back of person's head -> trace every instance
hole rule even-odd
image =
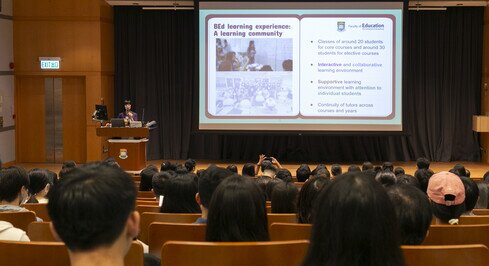
[[[388,170],[385,170],[380,172],[375,176],[375,180],[380,183],[385,187],[387,187],[395,184],[396,182],[396,177],[394,173]]]
[[[418,181],[415,177],[411,175],[402,174],[397,176],[396,177],[396,184],[401,184],[410,185],[422,190],[420,185]]]
[[[479,198],[476,204],[475,209],[487,209],[489,206],[489,184],[485,182],[477,182],[477,184],[479,191]]]
[[[32,169],[32,170],[28,172],[29,181],[29,185],[28,190],[30,195],[33,196],[46,189],[50,190],[49,189],[50,184],[49,175],[47,171],[43,169]]]
[[[425,157],[421,157],[417,159],[416,164],[418,169],[429,169],[430,165],[430,161],[426,158]]]
[[[299,167],[296,171],[296,177],[298,182],[304,182],[310,177],[311,173],[311,171],[308,165],[307,164],[303,164],[299,166]]]
[[[196,161],[193,159],[190,158],[186,160],[184,164],[185,167],[189,173],[193,173],[195,169],[196,165]]]
[[[477,184],[470,178],[464,176],[460,177],[465,189],[465,211],[467,212],[471,212],[474,208],[476,204],[479,197],[479,190]]]
[[[418,181],[420,185],[422,191],[426,192],[428,186],[429,180],[433,174],[433,172],[428,169],[423,169],[425,168],[421,169],[416,170],[416,171],[414,175],[415,177]]]
[[[158,196],[163,196],[165,195],[166,187],[168,183],[168,179],[169,180],[175,177],[176,177],[176,173],[174,171],[168,170],[170,171],[164,171],[153,174],[152,181],[153,192]]]
[[[387,161],[383,163],[382,166],[382,171],[389,171],[393,172],[394,170],[394,164],[393,166],[392,162],[387,162]]]
[[[261,164],[261,170],[263,173],[267,171],[268,172],[272,172],[273,175],[275,175],[275,174],[277,170],[269,160],[264,160]],[[274,177],[275,176],[270,176],[270,177]]]
[[[465,188],[460,178],[455,174],[448,172],[440,172],[433,175],[429,180],[427,191],[427,194],[431,202],[433,214],[444,223],[458,223],[458,218],[462,215],[465,210]]]
[[[330,179],[331,175],[329,171],[325,168],[321,168],[317,170],[314,175],[316,177],[320,177]]]
[[[394,170],[394,174],[397,176],[403,174],[405,174],[405,172],[404,168],[400,167],[395,167]]]
[[[120,167],[120,166],[116,160],[114,159],[116,158],[110,157],[109,157],[105,159],[102,163],[109,166],[113,166]]]
[[[274,187],[278,184],[283,183],[285,182],[280,179],[276,178],[272,178],[274,179],[269,180],[269,182],[267,183],[265,188],[266,200],[269,201],[271,200],[271,195],[273,191]]]
[[[198,180],[198,191],[201,204],[206,208],[208,208],[213,194],[218,185],[226,178],[233,175],[233,173],[226,169],[215,166],[211,166],[204,171],[201,175]]]
[[[357,165],[350,165],[348,168],[347,172],[350,173],[361,172],[361,170],[359,166]]]
[[[176,165],[175,172],[179,175],[184,175],[190,172],[188,170],[184,165],[180,164],[177,164],[179,165]]]
[[[152,187],[152,183],[153,177],[157,172],[158,174],[158,170],[154,165],[150,165],[141,171],[140,176],[141,177],[139,189],[141,191],[151,191]]]
[[[331,167],[331,173],[333,176],[337,176],[342,174],[342,169],[341,165],[337,164],[333,164]]]
[[[319,170],[321,170],[326,169],[327,171],[327,166],[324,164],[318,164],[315,169],[311,171],[311,175],[316,176]]]
[[[273,188],[271,196],[271,209],[272,213],[296,213],[297,207],[296,208],[297,203],[297,199],[299,191],[297,187],[293,183],[289,182],[283,182],[278,184]]]
[[[312,178],[305,182],[300,191],[298,198],[297,203],[298,223],[312,223],[312,217],[313,207],[320,190],[327,186],[332,182],[328,179],[324,178]]]
[[[242,175],[245,176],[251,177],[255,177],[255,165],[251,163],[247,163],[243,165],[242,171]]]
[[[168,170],[176,171],[176,168],[177,166],[171,162],[170,161],[166,161],[166,162],[161,163],[160,167],[160,171],[170,171]]]
[[[372,163],[367,161],[368,162],[364,162],[362,165],[362,171],[366,171],[374,168],[374,167]]]
[[[67,168],[75,168],[77,167],[76,162],[71,160],[66,160],[68,161],[64,161],[62,165],[62,169]]]
[[[177,176],[168,180],[165,186],[165,191],[163,203],[160,211],[163,213],[197,213],[201,212],[200,208],[195,200],[195,196],[198,191],[198,186],[197,175],[190,173],[184,174],[177,174]]]
[[[1,169],[0,172],[0,201],[12,202],[19,197],[19,202],[16,202],[16,204],[20,204],[27,196],[27,190],[29,186],[29,180],[27,172],[23,168],[15,166],[10,167]]]
[[[377,182],[358,173],[348,173],[338,178],[329,186],[321,191],[316,202],[309,251],[302,265],[405,265],[400,247],[400,233],[394,209],[384,188]]]
[[[483,178],[483,182],[489,183],[489,171],[488,171],[484,173]]]
[[[398,184],[386,188],[387,192],[394,207],[401,231],[401,240],[403,245],[420,245],[424,240],[431,223],[433,214],[432,213],[430,202],[426,194],[419,189],[413,186],[404,184]]]
[[[229,165],[225,168],[228,170],[233,173],[237,173],[236,174],[238,173],[238,169],[236,165],[232,164],[230,165]]]
[[[67,174],[50,192],[47,208],[56,232],[69,250],[78,252],[89,251],[102,247],[111,246],[123,233],[127,241],[126,252],[133,238],[137,236],[139,225],[139,214],[135,212],[136,188],[131,177],[119,168],[98,163],[92,163],[75,169]]]
[[[265,241],[269,240],[267,216],[265,199],[258,186],[251,180],[237,175],[234,175],[222,181],[213,194],[209,207],[206,234],[206,241],[223,242],[236,242],[259,241]]]
[[[285,182],[292,182],[292,175],[290,171],[287,169],[283,168],[278,170],[275,177]]]
[[[459,177],[463,176],[467,177],[467,175],[465,167],[461,164],[456,164],[449,172],[453,173],[459,176]]]

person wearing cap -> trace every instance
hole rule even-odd
[[[460,177],[452,173],[444,171],[433,175],[429,180],[427,191],[428,198],[430,199],[433,212],[436,224],[458,224],[458,218],[462,215],[465,210],[465,189]]]
[[[118,118],[122,118],[128,121],[138,121],[138,117],[136,112],[131,111],[131,102],[130,100],[126,100],[124,101],[124,105],[125,111],[120,113],[119,112]]]

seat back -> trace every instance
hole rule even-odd
[[[161,254],[161,249],[164,244],[168,241],[205,241],[206,228],[206,224],[194,224],[172,223],[165,223],[155,222],[150,224],[149,229],[149,253],[159,257]]]
[[[305,240],[297,241],[278,241],[256,242],[198,242],[170,241],[164,244],[161,255],[162,261],[162,265],[180,266],[195,265],[205,266],[224,265],[243,266],[256,265],[279,266],[288,265],[292,266],[301,265],[307,251],[309,242]]]
[[[137,199],[136,201],[136,205],[148,205],[157,206],[160,204],[155,200],[151,200],[149,199],[145,200],[141,200]]]
[[[489,209],[473,209],[473,214],[476,215],[489,215]]]
[[[145,212],[158,212],[160,211],[160,207],[157,205],[137,205],[136,208],[137,211],[141,214]]]
[[[155,198],[155,193],[154,195],[153,191],[138,191],[137,194],[137,198]]]
[[[289,213],[285,214],[281,213],[268,213],[267,216],[268,221],[268,225],[269,227],[274,223],[297,223],[297,214],[293,213]]]
[[[35,213],[36,216],[40,218],[45,222],[47,222],[51,221],[51,219],[48,213],[47,207],[47,203],[26,203],[21,206]]]
[[[142,244],[136,241],[133,241],[129,250],[126,255],[124,259],[124,265],[127,266],[144,266],[144,250]]]
[[[33,222],[28,225],[28,227],[27,234],[30,240],[33,241],[57,242],[61,241],[57,239],[56,239],[52,233],[50,227],[50,222]]]
[[[6,221],[10,223],[15,227],[23,230],[27,232],[29,223],[37,221],[36,220],[36,216],[34,212],[30,211],[28,212],[0,212],[0,221]]]
[[[149,225],[154,222],[178,223],[192,223],[196,221],[202,215],[199,213],[151,213],[147,212],[141,214],[140,225],[140,233],[138,239],[145,243],[148,243],[148,235]]]
[[[459,217],[459,223],[460,225],[477,224],[489,224],[489,215],[479,215],[475,216],[463,216]]]
[[[423,244],[424,245],[453,245],[476,244],[482,244],[489,247],[489,225],[430,225],[429,232]]]
[[[310,238],[312,226],[311,224],[284,223],[273,223],[270,227],[270,239],[273,241],[297,240],[309,240]]]
[[[463,265],[480,266],[486,265],[489,260],[489,250],[486,246],[478,244],[480,245],[452,245],[430,246],[402,246],[405,261],[407,266],[421,266],[432,265],[455,266]]]

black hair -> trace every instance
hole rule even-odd
[[[161,163],[160,167],[160,171],[170,171],[168,170],[176,171],[176,168],[177,166],[169,161],[168,161]]]
[[[73,168],[77,167],[76,162],[71,160],[66,160],[68,161],[64,161],[62,165],[62,169],[69,168]]]
[[[237,166],[233,164],[229,165],[225,168],[231,172],[236,173],[237,175],[238,171]]]
[[[422,191],[426,193],[430,177],[433,175],[433,172],[428,169],[423,169],[425,168],[421,169],[416,170],[416,171],[414,175],[415,177],[418,181],[420,185]]]
[[[489,183],[489,171],[488,171],[484,173],[483,178],[483,182]]]
[[[421,157],[417,159],[416,164],[418,169],[429,169],[430,165],[430,161],[426,158],[425,157]]]
[[[198,191],[197,175],[190,173],[185,174],[179,174],[174,178],[170,179],[166,184],[165,193],[163,203],[161,207],[160,212],[165,213],[200,213],[201,211],[199,206],[195,200],[195,196]]]
[[[255,177],[255,165],[251,163],[247,163],[243,165],[242,171],[242,175],[251,177]]]
[[[196,161],[193,159],[190,158],[185,161],[184,165],[188,172],[190,172],[190,173],[194,171],[196,166]]]
[[[342,169],[341,165],[337,164],[333,164],[331,167],[331,173],[333,176],[337,176],[341,174],[342,174]]]
[[[384,162],[382,165],[382,170],[385,171],[389,171],[393,172],[394,168],[394,165],[390,162]]]
[[[321,177],[325,178],[330,179],[331,174],[330,173],[326,168],[321,168],[317,170],[314,176],[317,177]]]
[[[152,185],[154,194],[158,195],[159,196],[163,196],[167,193],[165,193],[167,184],[168,184],[168,180],[172,179],[172,178],[176,177],[176,173],[175,172],[170,170],[171,171],[167,171],[159,172],[155,173],[152,178]]]
[[[296,177],[298,182],[304,182],[310,177],[311,173],[311,171],[308,165],[306,164],[301,164],[297,170],[296,171]]]
[[[487,209],[489,206],[489,184],[485,182],[479,182],[475,183],[477,184],[479,191],[479,198],[476,204],[475,209]]]
[[[136,188],[131,177],[119,168],[100,163],[92,163],[74,169],[70,172],[51,190],[47,207],[49,215],[56,231],[68,248],[73,251],[85,251],[112,244],[120,235],[125,227],[128,217],[135,208],[135,203],[137,195]]]
[[[312,178],[305,182],[301,189],[299,193],[297,203],[298,223],[312,223],[312,218],[313,206],[316,199],[318,195],[320,190],[328,186],[331,182],[329,179],[318,177]]]
[[[35,200],[35,195],[44,189],[45,189],[48,184],[50,184],[48,175],[49,175],[47,171],[43,169],[32,169],[32,170],[28,172],[29,182],[28,190],[30,197],[28,203],[38,203],[36,199]]]
[[[140,180],[139,191],[151,191],[152,187],[152,183],[153,177],[157,172],[158,174],[158,170],[155,165],[150,165],[141,171],[140,175],[141,179]]]
[[[259,188],[253,181],[248,178],[244,178],[237,175],[234,175],[222,181],[215,191],[210,202],[209,209],[206,232],[206,240],[216,242],[236,242],[265,241],[269,240],[268,226],[265,199]]]
[[[394,207],[399,224],[401,233],[401,241],[403,245],[420,245],[424,240],[431,223],[433,215],[431,208],[430,202],[426,194],[416,187],[404,184],[397,184],[387,188],[387,193]]]
[[[394,173],[386,169],[386,170],[380,172],[375,176],[375,180],[380,183],[385,187],[393,185],[396,183],[396,177]]]
[[[178,164],[177,166],[176,164],[175,172],[180,175],[183,175],[189,173],[188,169],[183,165],[182,164]]]
[[[271,182],[269,181],[273,179],[267,176],[259,176],[259,177],[255,179],[255,182],[261,190],[261,191],[265,198],[267,198],[266,190],[268,182]]]
[[[22,187],[29,188],[29,179],[26,171],[22,167],[14,166],[10,167],[1,169],[0,172],[0,201],[4,201],[11,202],[15,200],[21,192]]]
[[[267,170],[272,171],[276,173],[277,170],[269,160],[263,160],[261,164],[261,171],[264,172]]]
[[[119,167],[119,165],[115,159],[116,158],[110,157],[109,157],[105,159],[102,163],[109,166],[115,166]]]
[[[327,169],[327,168],[325,164],[318,164],[314,170],[312,170],[311,175],[316,176],[319,170],[324,169],[328,170]]]
[[[474,208],[476,204],[479,197],[479,190],[477,184],[470,178],[463,176],[461,177],[460,177],[465,189],[465,201],[464,199],[465,205],[465,211],[472,211]]]
[[[288,169],[282,168],[283,169],[279,169],[276,174],[276,178],[281,180],[285,182],[292,182],[292,175],[290,171]]]
[[[448,224],[451,219],[457,219],[464,213],[465,209],[465,204],[463,203],[456,205],[447,206],[443,204],[439,204],[432,201],[431,200],[431,205],[434,216],[435,216],[443,222]]]
[[[367,171],[365,170],[373,169],[374,167],[372,163],[367,161],[368,162],[364,162],[362,165],[362,171]]]
[[[355,165],[351,165],[348,167],[348,171],[347,171],[348,173],[361,172],[361,170],[359,166]]]
[[[283,183],[285,182],[280,179],[276,178],[274,178],[268,181],[265,188],[266,200],[269,201],[271,200],[271,195],[275,186],[281,183]]]
[[[226,169],[215,166],[211,166],[204,171],[201,175],[198,180],[198,191],[200,198],[201,204],[206,208],[208,208],[213,194],[218,185],[226,178],[233,175],[233,173]]]
[[[450,172],[459,176],[459,177],[464,176],[466,177],[467,175],[465,167],[461,164],[457,164],[448,172]]]
[[[297,187],[293,183],[289,182],[283,182],[278,184],[273,188],[271,196],[271,213],[296,213],[297,205],[297,200],[299,191]]]
[[[316,202],[314,218],[309,249],[303,265],[405,265],[400,247],[400,233],[394,209],[383,187],[377,182],[358,173],[348,173],[339,178],[328,187],[321,191]]]
[[[396,177],[397,181],[396,184],[404,184],[413,186],[421,190],[422,190],[420,185],[418,181],[415,177],[411,175],[401,174]]]
[[[394,173],[397,177],[397,175],[405,174],[405,172],[404,168],[400,167],[395,167],[394,169]]]

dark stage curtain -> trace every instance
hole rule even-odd
[[[318,161],[335,162],[388,161],[408,161],[424,156],[434,161],[450,161],[457,160],[478,161],[480,157],[478,135],[471,130],[472,116],[480,113],[480,92],[482,53],[483,8],[450,8],[445,11],[408,11],[406,19],[406,43],[404,59],[404,125],[406,135],[369,135],[360,133],[356,135],[291,135],[203,133],[196,130],[198,122],[198,89],[194,86],[197,81],[195,69],[195,18],[193,11],[144,11],[139,7],[115,7],[115,53],[116,62],[115,85],[115,99],[116,113],[121,112],[123,99],[131,99],[140,117],[144,106],[146,121],[158,120],[158,128],[152,131],[148,152],[149,159],[184,159],[190,157],[200,159],[238,160],[255,162],[261,153],[274,156],[283,161]]]

